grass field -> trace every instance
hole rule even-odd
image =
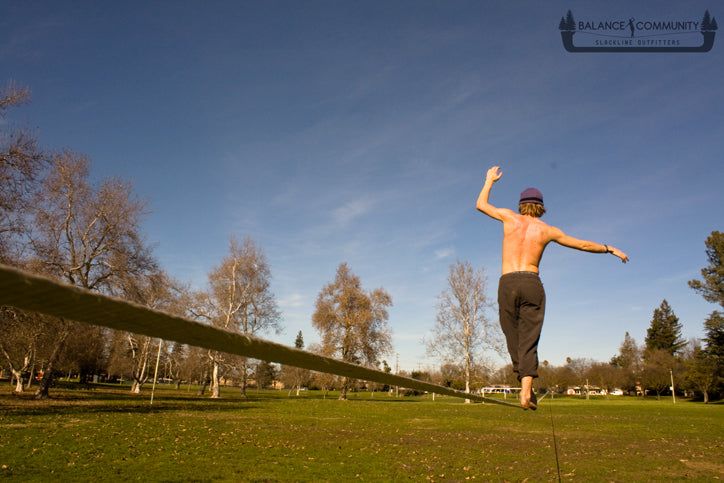
[[[153,405],[149,405],[149,394],[131,395],[127,387],[97,386],[93,389],[55,389],[49,402],[11,395],[10,385],[0,385],[0,479],[15,481],[333,481],[345,480],[378,481],[406,480],[421,481],[558,481],[559,469],[563,481],[660,481],[681,480],[708,481],[724,479],[724,405],[680,401],[627,398],[597,399],[545,398],[536,413],[497,405],[465,404],[456,398],[426,396],[397,398],[383,394],[357,393],[346,402],[313,391],[289,397],[287,391],[250,391],[248,399],[240,399],[238,389],[226,389],[218,401],[195,396],[194,390],[158,387]]]

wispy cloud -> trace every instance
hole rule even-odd
[[[332,211],[332,218],[335,223],[342,226],[346,226],[359,217],[364,215],[369,212],[374,208],[376,201],[369,198],[360,198],[346,203],[342,206]]]
[[[435,260],[439,260],[451,257],[453,256],[455,252],[454,248],[444,248],[436,250],[435,250],[434,254],[435,256]]]
[[[304,306],[305,300],[304,296],[298,293],[291,293],[279,301],[279,306],[287,308],[296,308]]]

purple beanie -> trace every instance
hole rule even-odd
[[[538,189],[534,188],[526,188],[521,194],[519,204],[528,203],[538,204],[543,206],[543,198],[542,194]]]

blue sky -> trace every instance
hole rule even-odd
[[[347,262],[368,290],[383,286],[394,298],[389,320],[401,370],[431,366],[420,339],[434,326],[437,297],[445,287],[450,264],[460,259],[487,270],[490,298],[494,301],[500,268],[501,225],[474,209],[488,167],[501,165],[504,177],[493,188],[491,203],[515,209],[520,191],[532,185],[542,190],[548,211],[543,219],[573,236],[617,246],[632,258],[626,266],[613,257],[549,246],[540,268],[549,301],[540,349],[540,359],[563,365],[567,356],[607,361],[617,352],[626,331],[642,344],[654,310],[666,298],[682,323],[684,337],[701,337],[703,321],[715,308],[686,286],[706,264],[704,239],[714,230],[722,230],[724,63],[721,37],[709,53],[573,54],[563,50],[557,24],[570,8],[579,19],[701,19],[705,10],[724,20],[716,2],[615,2],[271,1],[29,2],[10,0],[0,5],[0,83],[12,80],[32,88],[32,104],[13,111],[9,120],[35,128],[44,147],[68,147],[92,158],[94,177],[119,176],[130,180],[152,210],[143,227],[163,267],[175,278],[203,289],[208,271],[226,255],[230,235],[251,236],[265,250],[273,275],[273,288],[284,316],[285,334],[267,337],[291,345],[300,329],[308,345],[319,339],[310,322],[317,294],[334,276],[338,264]]]

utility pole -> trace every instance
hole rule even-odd
[[[399,375],[399,352],[397,352],[396,355],[395,374],[398,375]],[[398,398],[399,396],[399,386],[395,386],[395,397]]]
[[[162,345],[163,340],[159,338],[159,343],[158,347],[157,358],[155,368],[154,377],[150,402],[151,406],[153,403],[155,392],[156,382],[157,384],[158,369],[161,351]]]

